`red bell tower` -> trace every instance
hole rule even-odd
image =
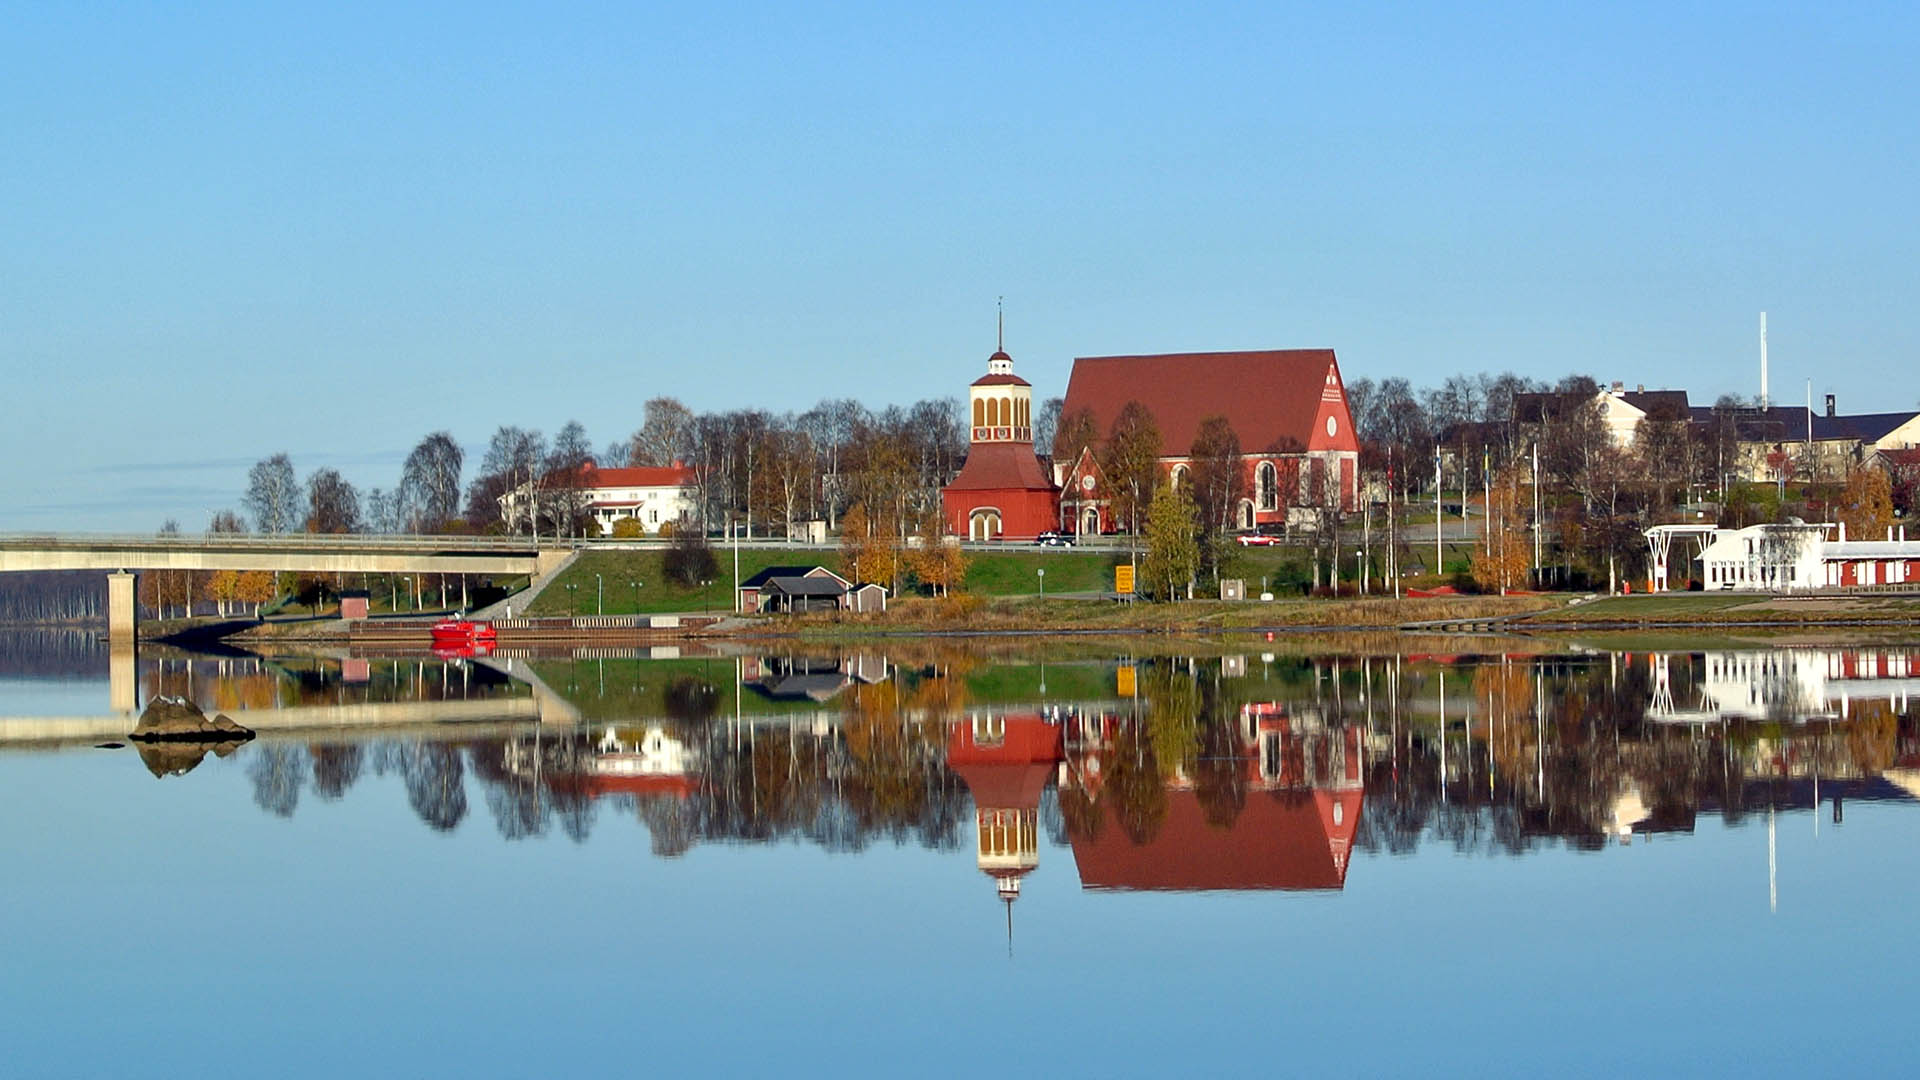
[[[988,358],[988,372],[969,387],[970,447],[968,457],[958,476],[942,493],[948,531],[969,540],[1030,539],[1057,526],[1057,490],[1041,468],[1032,441],[1032,385],[1014,373],[1012,357],[1001,346]]]

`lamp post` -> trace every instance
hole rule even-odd
[[[642,583],[638,580],[631,580],[629,583],[634,591],[634,595],[635,613],[638,614],[640,609],[640,596],[639,592]]]
[[[712,583],[712,579],[708,579],[701,582],[701,586],[703,601],[704,614],[711,614],[711,596],[710,587]]]
[[[604,615],[604,585],[601,574],[596,573],[596,615]]]
[[[565,587],[569,595],[569,613],[570,617],[574,616],[577,612],[577,595],[578,583],[568,583]]]
[[[1040,598],[1044,599],[1044,583],[1045,567],[1036,569],[1039,585],[1039,594]]]

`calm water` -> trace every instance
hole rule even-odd
[[[1907,918],[1920,880],[1920,733],[1906,695],[1920,689],[1920,647],[1627,653],[1518,646],[1479,655],[1376,647],[1370,655],[1299,655],[1299,645],[1206,643],[1181,656],[991,643],[805,656],[582,656],[483,662],[426,657],[142,657],[134,673],[140,699],[181,693],[263,730],[256,742],[210,754],[146,755],[55,730],[110,711],[109,658],[84,635],[0,635],[0,902],[10,918],[0,996],[0,1075],[536,1075],[643,1072],[1130,1075],[1211,1073],[1816,1074],[1900,1068],[1914,1046],[1902,1017],[1920,955]]]

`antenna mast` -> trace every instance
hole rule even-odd
[[[1769,406],[1768,367],[1767,318],[1765,311],[1760,313],[1760,397],[1759,404],[1763,409]]]

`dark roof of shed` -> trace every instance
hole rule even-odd
[[[839,579],[816,576],[781,576],[770,579],[763,588],[769,591],[775,591],[792,596],[842,596],[849,590],[847,584]]]
[[[764,587],[772,579],[782,577],[800,577],[830,575],[835,579],[845,583],[845,579],[823,566],[815,565],[778,565],[764,568],[742,581],[739,587],[743,589]]]

